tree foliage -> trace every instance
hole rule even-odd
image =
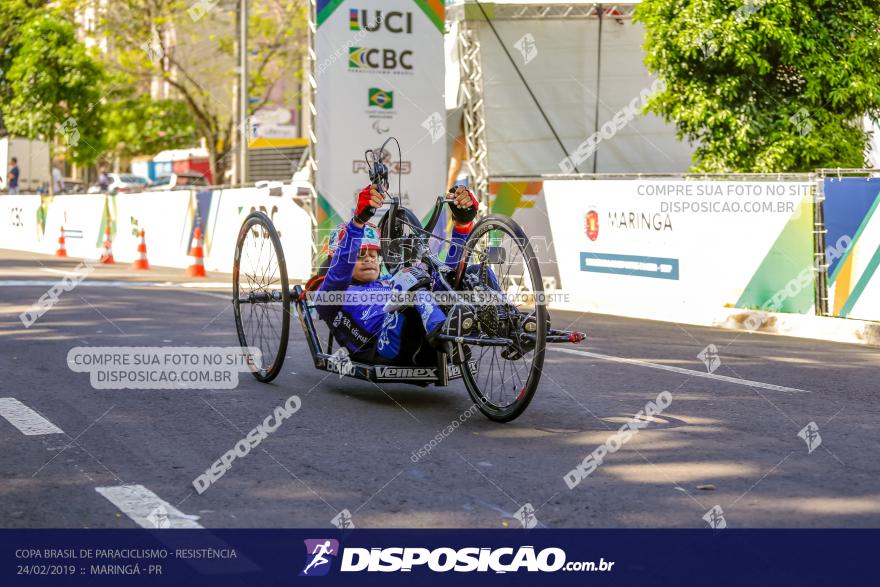
[[[862,116],[880,120],[880,4],[875,0],[644,0],[637,8],[636,19],[645,25],[646,66],[666,81],[666,87],[649,101],[647,109],[677,125],[679,137],[697,144],[694,165],[696,171],[780,172],[810,170],[819,167],[863,167],[868,136],[862,129]]]
[[[148,95],[129,92],[125,95],[116,94],[105,103],[103,112],[104,138],[105,151],[110,155],[124,159],[139,155],[152,155],[162,150],[189,147],[196,143],[198,139],[192,117],[185,103],[179,100],[167,99],[154,100]]]
[[[2,17],[3,25],[0,29],[0,103],[5,103],[12,99],[12,90],[6,75],[18,53],[20,34],[22,28],[27,21],[38,13],[45,3],[45,0],[0,0],[0,13]],[[2,118],[2,112],[0,112],[0,131],[6,130]]]
[[[91,58],[83,44],[78,41],[72,23],[47,12],[42,12],[26,21],[15,41],[16,54],[4,76],[9,86],[10,96],[1,103],[6,128],[12,133],[32,139],[41,138],[53,145],[56,137],[60,137],[67,156],[74,161],[86,164],[94,161],[100,153],[102,126],[100,122],[101,92],[104,72],[100,64]]]
[[[101,30],[111,38],[112,51],[106,56],[113,71],[138,79],[142,88],[158,83],[168,84],[188,108],[198,136],[205,138],[215,181],[220,182],[231,161],[232,138],[238,131],[234,126],[234,102],[232,90],[236,79],[235,41],[238,32],[235,26],[235,13],[229,6],[215,1],[187,2],[180,0],[115,0],[102,17]],[[250,4],[248,56],[250,72],[248,94],[252,101],[249,115],[266,103],[275,84],[283,78],[294,79],[298,74],[305,49],[305,29],[307,21],[307,4],[299,0],[267,0]]]

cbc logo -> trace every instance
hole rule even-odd
[[[393,49],[363,48],[353,47],[349,47],[349,69],[375,69],[396,70],[400,69],[408,71],[412,70],[412,62],[411,64],[412,51],[408,50],[398,51]]]

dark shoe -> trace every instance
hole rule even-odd
[[[521,324],[521,330],[526,333],[533,334],[537,332],[537,320],[534,314],[528,314],[523,317]],[[549,315],[545,321],[546,325],[546,331],[548,334],[552,331]]]
[[[434,346],[443,341],[438,340],[439,335],[443,335],[455,337],[460,336],[469,336],[476,326],[475,314],[470,307],[462,304],[456,304],[448,312],[445,322],[436,326],[431,332],[427,333],[426,340]]]
[[[517,360],[534,349],[535,343],[533,340],[528,340],[520,336],[518,343],[507,347],[504,351],[501,352],[501,357],[506,360]],[[519,333],[524,334],[530,334],[534,335],[537,331],[537,320],[535,314],[524,314],[517,312],[519,314]],[[545,319],[547,335],[552,331],[549,316]]]
[[[440,335],[456,337],[470,335],[476,327],[475,313],[468,305],[457,304],[449,310],[445,323],[439,325],[426,335],[427,342],[434,348],[450,354],[450,358],[453,363],[461,363],[471,359],[470,349],[465,345],[440,339]],[[458,351],[459,346],[463,349],[462,357]]]
[[[473,330],[476,325],[476,319],[474,311],[468,305],[457,304],[452,307],[447,315],[447,318],[442,328],[442,333],[451,336],[468,336]]]

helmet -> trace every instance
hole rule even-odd
[[[361,250],[367,249],[377,250],[381,250],[381,247],[378,228],[374,224],[368,223],[364,225],[363,237],[361,239]],[[346,233],[346,224],[343,223],[338,225],[330,237],[328,243],[328,255],[332,257]]]

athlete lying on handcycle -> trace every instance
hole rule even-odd
[[[414,266],[403,269],[411,303],[405,308],[387,312],[383,296],[389,297],[395,285],[388,275],[380,276],[380,257],[381,246],[377,228],[368,222],[383,203],[383,196],[371,184],[360,192],[354,217],[348,224],[340,226],[330,240],[330,265],[318,292],[347,292],[341,304],[319,304],[317,308],[320,316],[331,328],[336,339],[352,354],[375,352],[378,359],[393,363],[419,363],[423,360],[435,360],[435,350],[443,347],[437,339],[438,334],[462,333],[461,325],[469,315],[473,321],[473,312],[460,306],[453,307],[448,317],[432,298],[433,281],[427,272]],[[451,191],[448,201],[453,221],[452,239],[445,262],[447,267],[454,268],[461,258],[464,243],[473,226],[479,203],[469,190],[460,186]]]

